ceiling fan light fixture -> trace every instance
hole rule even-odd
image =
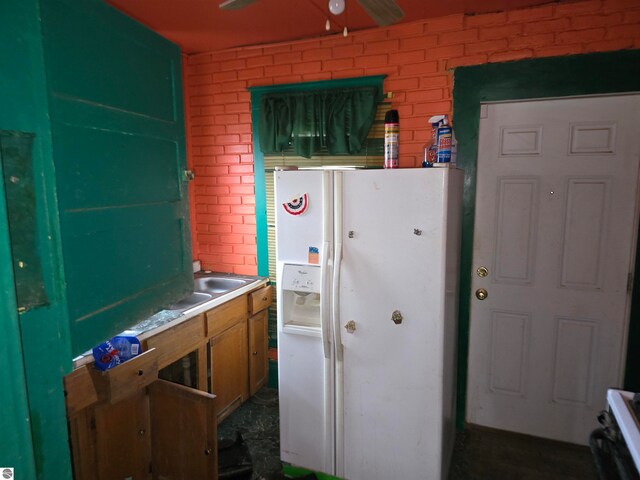
[[[343,13],[345,9],[345,0],[329,0],[328,7],[329,11],[334,15],[339,15]]]

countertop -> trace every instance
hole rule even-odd
[[[168,310],[162,310],[130,327],[124,332],[135,335],[141,341],[174,327],[198,315],[237,297],[253,290],[267,284],[269,280],[267,277],[259,277],[255,276],[255,281],[251,283],[194,307],[184,312]],[[76,369],[83,365],[93,362],[93,358],[92,351],[90,350],[73,359],[73,368]]]

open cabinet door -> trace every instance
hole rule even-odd
[[[201,391],[162,380],[158,380],[149,386],[150,413],[152,432],[152,479],[168,480],[217,479],[217,435],[214,400],[215,396]]]

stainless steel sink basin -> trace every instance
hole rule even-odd
[[[211,294],[202,292],[195,292],[188,297],[182,299],[174,304],[164,307],[168,310],[185,311],[191,308],[195,307],[212,299],[213,297]]]
[[[165,308],[165,309],[184,313],[210,300],[220,297],[225,294],[255,282],[257,278],[249,277],[243,277],[231,274],[214,273],[210,274],[198,274],[194,280],[194,293],[187,297]]]
[[[213,276],[205,276],[194,279],[194,290],[197,292],[206,292],[212,294],[223,294],[249,284],[254,280],[250,279],[232,278]]]

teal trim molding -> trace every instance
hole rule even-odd
[[[253,135],[254,174],[256,202],[257,256],[258,276],[268,276],[269,272],[266,192],[265,185],[264,156],[260,147],[258,129],[260,108],[260,98],[264,94],[300,92],[338,88],[377,86],[381,93],[385,75],[341,79],[288,84],[252,87],[248,89],[251,95],[252,131]]]
[[[640,92],[640,49],[614,52],[527,60],[500,64],[492,64],[457,68],[454,72],[454,122],[458,146],[458,165],[465,170],[463,209],[458,359],[457,410],[457,427],[462,428],[465,418],[471,282],[476,185],[479,113],[481,102],[489,102],[569,96]],[[629,335],[625,388],[640,389],[640,309],[639,282],[635,282],[634,286]]]

